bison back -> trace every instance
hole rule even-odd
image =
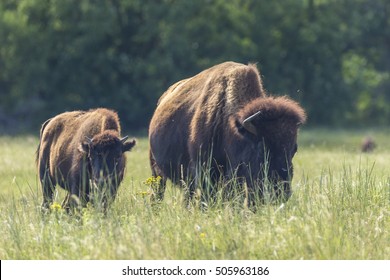
[[[229,116],[235,113],[253,99],[265,96],[258,70],[252,65],[245,65],[233,62],[226,62],[210,68],[190,78],[178,82],[169,88],[161,97],[151,121],[149,129],[150,149],[156,163],[166,177],[171,178],[183,174],[192,173],[187,168],[196,161],[200,150],[209,151],[213,147],[218,147],[218,141],[223,137],[224,131],[228,126]]]

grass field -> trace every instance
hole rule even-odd
[[[303,129],[299,137],[299,150],[294,159],[295,175],[293,182],[293,195],[287,203],[276,205],[264,205],[254,213],[232,203],[219,204],[205,211],[195,208],[190,212],[182,206],[183,192],[177,188],[168,185],[165,199],[157,214],[149,203],[148,186],[144,183],[150,176],[148,161],[148,143],[146,138],[138,138],[138,145],[128,155],[127,173],[115,202],[106,217],[90,208],[84,210],[80,221],[58,210],[43,216],[40,211],[41,192],[37,179],[35,164],[35,151],[38,140],[35,136],[0,137],[0,259],[390,259],[390,130],[356,131],[307,130]],[[378,148],[371,154],[362,154],[359,149],[363,136],[371,134],[377,142]],[[57,196],[58,203],[64,196],[64,192],[59,190]]]

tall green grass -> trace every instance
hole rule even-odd
[[[127,155],[128,161],[126,175],[120,187],[117,198],[105,217],[93,208],[83,209],[80,220],[70,216],[60,209],[54,210],[48,215],[42,215],[40,208],[42,197],[35,166],[35,150],[38,139],[33,137],[0,137],[0,241],[0,259],[7,259],[390,259],[390,177],[389,173],[390,159],[390,131],[374,131],[370,133],[377,142],[377,148],[372,154],[362,154],[358,148],[366,132],[360,131],[303,130],[299,137],[299,150],[294,159],[293,195],[287,202],[260,206],[255,213],[240,206],[241,200],[220,201],[205,211],[198,207],[193,207],[189,210],[183,206],[184,192],[168,183],[165,200],[156,207],[150,204],[150,188],[146,181],[150,176],[148,161],[148,143],[146,138],[138,139],[138,145]],[[60,188],[56,194],[56,201],[61,202],[65,194]]]

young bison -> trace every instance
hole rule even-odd
[[[68,210],[72,206],[85,206],[88,201],[96,202],[98,200],[105,211],[109,202],[114,200],[120,183],[123,179],[126,161],[124,152],[130,151],[137,141],[133,140],[126,142],[128,136],[120,138],[120,126],[119,119],[116,113],[108,109],[100,108],[95,110],[85,111],[76,111],[63,113],[48,120],[43,124],[40,133],[40,141],[37,151],[37,161],[39,177],[43,192],[43,208],[48,208],[53,200],[53,193],[57,184],[69,192],[63,203],[63,208]]]

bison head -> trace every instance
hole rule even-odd
[[[80,151],[86,156],[87,162],[87,168],[90,175],[90,179],[95,187],[101,191],[105,186],[109,186],[111,194],[115,194],[117,186],[122,179],[125,165],[125,161],[124,152],[129,151],[132,149],[136,142],[134,139],[127,142],[128,136],[121,138],[119,138],[115,132],[107,131],[90,138],[86,137],[86,139],[80,146]]]
[[[235,128],[239,138],[238,145],[231,143],[235,147],[234,156],[238,169],[238,175],[246,179],[248,190],[251,195],[258,195],[263,198],[266,191],[271,189],[272,196],[278,198],[282,197],[287,199],[291,193],[290,185],[293,174],[293,168],[292,159],[297,151],[297,134],[299,126],[306,121],[305,111],[295,102],[285,97],[275,98],[269,97],[256,99],[241,109],[235,117]]]

